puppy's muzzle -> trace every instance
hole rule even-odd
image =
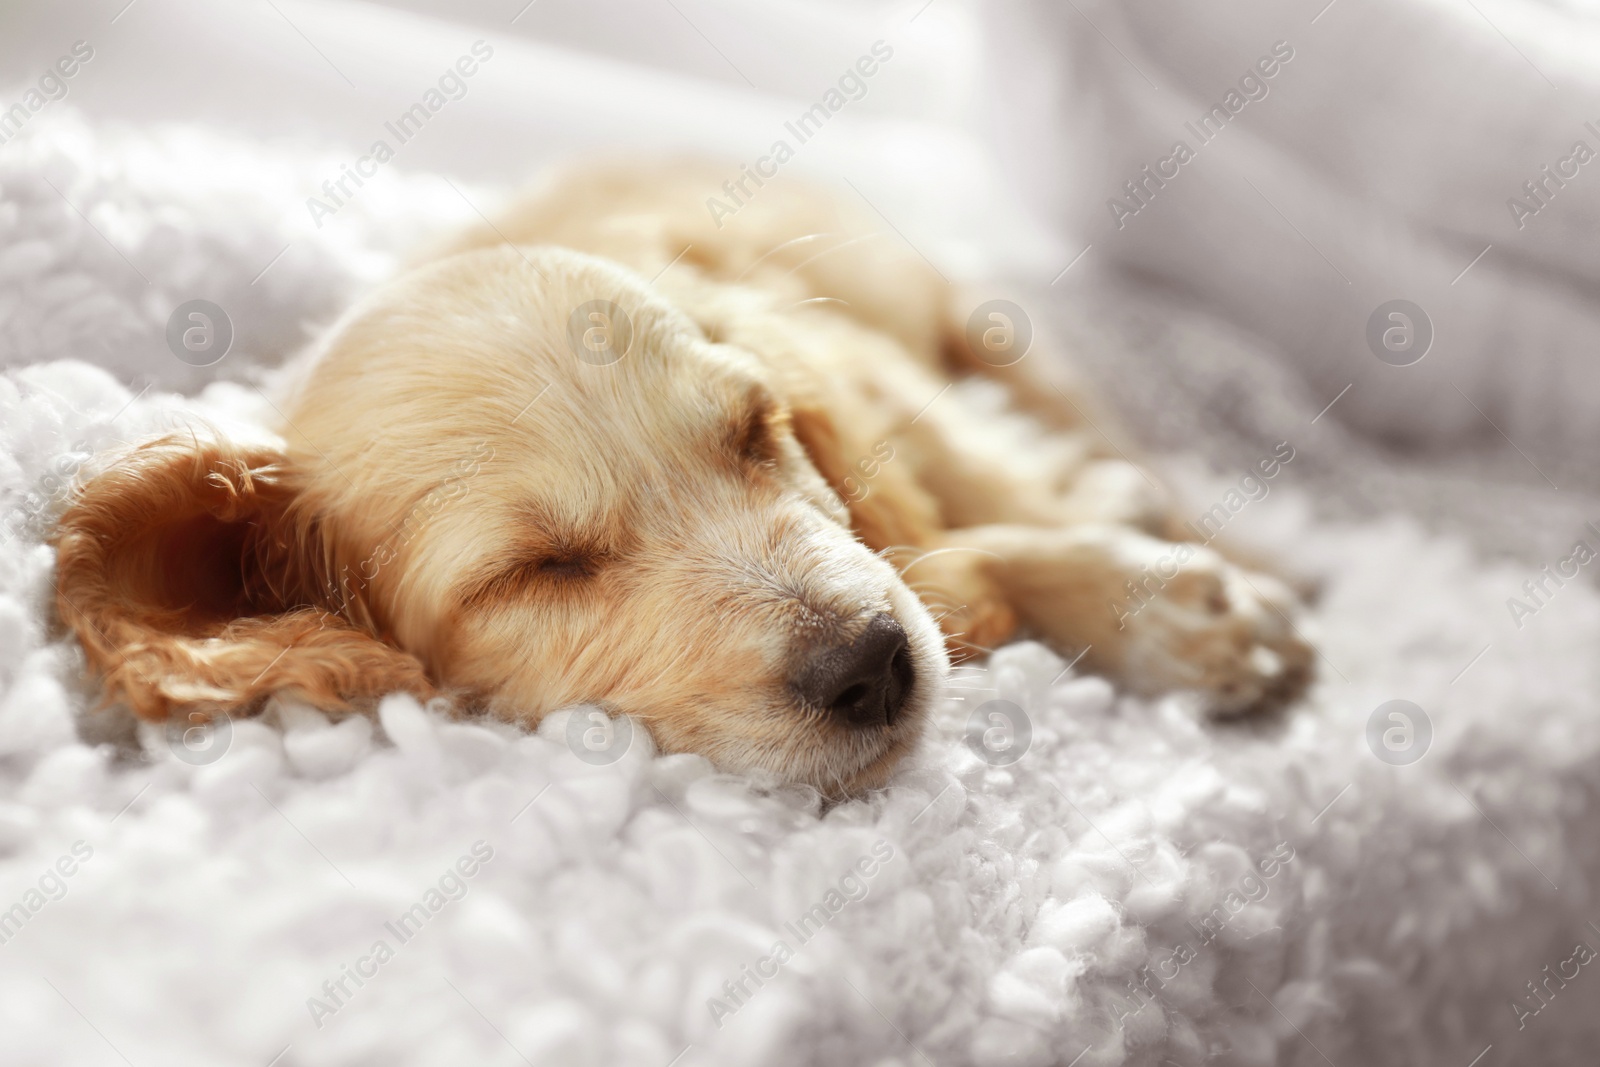
[[[905,705],[916,678],[907,633],[891,615],[882,612],[872,617],[856,636],[812,656],[796,674],[790,684],[804,703],[827,714],[838,724],[853,728],[885,727],[893,724]]]

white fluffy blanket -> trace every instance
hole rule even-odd
[[[339,725],[286,705],[265,722],[237,721],[224,756],[199,766],[179,759],[163,734],[94,710],[81,659],[50,610],[52,552],[40,543],[71,476],[116,444],[197,415],[224,424],[271,415],[253,387],[214,379],[261,374],[311,321],[328,315],[415,233],[465,217],[460,197],[436,179],[395,173],[319,239],[288,218],[336,164],[192,134],[134,138],[62,118],[0,154],[0,387],[0,507],[18,532],[0,551],[0,1063],[181,1065],[468,1064],[607,1065],[890,1064],[1573,1064],[1593,1061],[1600,834],[1592,821],[1600,753],[1600,596],[1569,581],[1517,629],[1505,606],[1532,570],[1492,565],[1400,518],[1353,526],[1313,522],[1286,483],[1236,517],[1259,537],[1287,545],[1328,584],[1314,622],[1323,680],[1283,724],[1207,727],[1182,698],[1138,702],[1028,644],[1002,649],[985,668],[960,671],[926,747],[885,792],[825,811],[808,790],[720,774],[696,756],[655,757],[641,740],[619,764],[595,768],[572,756],[559,714],[537,732],[461,721],[400,696]],[[195,296],[223,304],[238,327],[234,352],[200,372],[172,359],[161,340],[171,308]],[[1032,738],[1020,760],[996,767],[969,748],[969,716],[993,698],[1022,707]],[[1386,717],[1369,744],[1369,718],[1390,699],[1414,701],[1432,726],[1425,756],[1404,766],[1379,758]]]

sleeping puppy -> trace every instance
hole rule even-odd
[[[1197,689],[1216,713],[1238,713],[1291,699],[1307,680],[1312,655],[1289,623],[1294,599],[1282,582],[1231,563],[1211,547],[1165,541],[1178,528],[1145,474],[1109,450],[1076,400],[1037,383],[1026,363],[994,358],[941,278],[904,245],[828,199],[774,182],[720,225],[702,206],[720,171],[689,165],[591,167],[553,180],[496,223],[462,236],[354,307],[311,355],[292,395],[279,400],[281,441],[259,445],[188,434],[137,447],[84,485],[58,527],[58,607],[113,699],[149,720],[248,713],[278,692],[337,713],[397,690],[440,695],[521,723],[581,702],[635,717],[663,750],[701,753],[728,770],[764,769],[838,797],[880,785],[917,740],[942,689],[950,650],[971,655],[1026,631],[1138,692]]]

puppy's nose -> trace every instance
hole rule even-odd
[[[882,612],[871,619],[863,631],[852,640],[814,656],[792,681],[793,687],[806,702],[827,712],[842,724],[854,727],[891,725],[903,707],[912,686],[915,672],[905,631],[891,615]]]

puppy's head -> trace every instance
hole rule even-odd
[[[643,721],[664,750],[701,752],[727,769],[764,768],[835,795],[877,785],[917,738],[946,662],[936,627],[892,567],[853,537],[844,506],[795,432],[825,415],[826,404],[792,405],[805,386],[740,349],[718,344],[636,278],[605,262],[561,250],[497,248],[465,253],[414,272],[379,292],[339,327],[285,411],[282,455],[186,450],[174,441],[133,456],[91,484],[62,522],[61,607],[118,693],[149,716],[200,700],[232,711],[282,688],[331,707],[392,688],[457,690],[511,717],[534,719],[563,706],[589,702]],[[813,448],[831,436],[812,427],[803,435]],[[125,670],[154,648],[165,658]]]

